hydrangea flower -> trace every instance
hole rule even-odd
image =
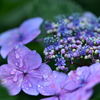
[[[92,87],[93,87],[97,84],[100,83],[100,63],[95,63],[97,64],[94,64],[88,67],[89,66],[85,66],[77,68],[77,70],[69,72],[68,75],[66,75],[60,72],[56,72],[54,71],[52,75],[44,81],[39,83],[38,88],[40,89],[38,89],[41,94],[45,96],[53,96],[51,97],[50,97],[42,99],[40,100],[89,100],[89,99],[93,92]]]
[[[36,18],[32,18],[27,20],[20,25],[20,27],[15,28],[2,33],[0,36],[0,44],[1,48],[0,53],[3,58],[5,58],[8,54],[14,47],[15,46],[19,44],[26,44],[28,43],[37,37],[40,33],[41,32],[39,28],[40,28],[40,26],[43,21],[43,19],[38,17]]]
[[[89,60],[90,63],[93,63],[100,62],[100,42],[100,18],[98,18],[94,15],[91,13],[87,12],[83,14],[72,14],[72,15],[59,18],[57,21],[53,22],[48,22],[46,25],[46,29],[47,35],[44,40],[45,44],[44,54],[47,61],[55,61],[56,69],[59,70],[66,70],[66,68],[68,65],[73,66],[74,63],[78,65],[81,65],[77,62],[81,62],[78,60],[83,59],[81,60],[85,61]],[[59,60],[57,59],[63,59],[64,63],[63,64],[59,64]]]
[[[46,77],[50,74],[51,74],[52,71],[48,65],[44,63],[42,63],[42,60],[40,56],[36,51],[32,51],[26,47],[21,45],[19,46],[18,46],[11,51],[8,56],[8,64],[5,64],[0,67],[0,76],[1,84],[8,89],[8,90],[11,95],[15,95],[19,93],[21,90],[21,89],[26,93],[30,95],[38,95],[39,93],[37,87],[38,86],[38,82],[42,81]]]

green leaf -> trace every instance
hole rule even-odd
[[[16,100],[16,97],[10,96],[8,93],[6,89],[0,86],[0,100]]]
[[[48,19],[52,19],[56,16],[62,14],[69,14],[75,12],[81,12],[83,11],[81,7],[76,3],[71,1],[72,0],[0,0],[0,30],[1,32],[10,28],[16,27],[17,26],[23,21],[28,18],[32,17],[36,17],[38,16],[42,17],[47,20]]]
[[[94,89],[93,95],[90,100],[100,100],[100,84],[99,84],[95,86]]]
[[[37,0],[37,2],[34,2],[37,4],[34,4],[33,11],[34,13],[35,11],[35,16],[38,16],[36,15],[41,16],[46,19],[53,19],[55,16],[63,14],[69,14],[75,12],[82,12],[83,11],[81,7],[76,3],[71,1],[72,0]]]
[[[31,17],[33,17],[29,15],[32,14],[33,2],[32,0],[0,0],[0,4],[2,4],[0,11],[0,30],[1,28],[0,32],[1,31],[17,26],[20,22],[21,24],[21,21],[27,18]]]

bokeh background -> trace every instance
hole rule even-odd
[[[100,0],[0,0],[0,33],[1,33],[11,28],[18,27],[24,20],[32,17],[36,17],[39,16],[45,19],[46,20],[54,20],[54,18],[55,16],[63,14],[68,15],[74,12],[77,12],[82,13],[86,11],[90,11],[95,14],[95,15],[100,16]],[[27,95],[22,92],[19,95],[15,96],[9,96],[8,92],[2,87],[0,87],[0,100],[41,100],[39,99],[44,97],[40,95],[36,97]],[[90,100],[100,100],[100,85],[98,85],[94,87],[94,93]],[[38,44],[39,47],[37,49],[37,45],[34,45],[37,43],[33,43],[26,45],[30,48],[35,49],[42,55],[43,48],[41,44]],[[0,65],[1,65],[7,62],[5,61],[7,60],[3,60],[0,56]],[[43,30],[42,33],[44,32]]]

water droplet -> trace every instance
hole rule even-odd
[[[16,56],[17,59],[20,57],[17,53]]]
[[[20,59],[20,63],[19,67],[21,68],[23,65],[22,59]]]
[[[45,79],[48,78],[48,75],[43,75],[44,80]]]
[[[15,74],[15,70],[12,70],[11,73],[12,75]]]
[[[38,85],[38,88],[44,88],[40,85]]]
[[[42,86],[38,85],[39,88]]]
[[[32,85],[33,84],[29,83],[29,87],[32,87]]]

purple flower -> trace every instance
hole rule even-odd
[[[46,79],[39,83],[38,88],[39,92],[43,95],[48,96],[53,95],[57,96],[55,95],[60,94],[62,89],[60,88],[63,88],[64,84],[65,86],[65,82],[67,79],[67,75],[61,72],[53,71],[53,73]]]
[[[84,87],[85,86],[89,88],[91,87],[91,88],[98,83],[100,83],[100,77],[99,79],[100,75],[100,63],[96,63],[94,64],[93,64],[90,66],[89,67],[85,66],[77,68],[77,70],[76,71],[72,71],[69,73],[69,77],[73,77],[74,80],[78,80],[79,82],[80,84],[81,82],[80,87]]]
[[[43,21],[43,19],[38,17],[37,18],[33,18],[29,19],[22,23],[20,27],[9,30],[0,35],[0,43],[1,49],[0,53],[3,58],[5,58],[8,54],[14,47],[15,46],[19,44],[26,44],[33,40],[34,39],[40,34],[40,30],[39,28],[41,24]]]
[[[68,75],[68,76],[60,72],[56,72],[54,71],[52,75],[44,81],[39,83],[38,88],[39,92],[43,95],[48,96],[53,96],[45,99],[40,99],[43,100],[89,100],[89,99],[93,92],[92,89],[92,87],[99,83],[100,83],[100,63],[95,63],[97,64],[94,64],[89,67],[85,66],[81,67],[80,66],[77,70],[69,72]]]
[[[8,89],[8,90],[11,95],[15,95],[19,93],[21,90],[21,89],[26,93],[30,95],[38,95],[39,93],[37,87],[39,82],[46,78],[50,74],[51,74],[52,71],[49,66],[44,63],[42,63],[42,60],[40,56],[36,51],[32,51],[27,48],[28,47],[23,46],[19,45],[21,46],[18,46],[11,51],[8,56],[8,64],[2,65],[0,68],[0,76],[1,84]]]
[[[66,67],[68,69],[70,69],[71,68],[66,65],[68,64],[64,65],[65,68],[60,68],[59,69],[59,64],[57,64],[57,61],[58,57],[56,56],[60,55],[65,61],[65,62],[69,62],[69,66],[73,66],[73,65],[77,60],[77,63],[80,63],[80,59],[84,61],[89,60],[89,64],[93,63],[100,62],[99,57],[100,53],[98,52],[100,49],[99,47],[100,43],[100,19],[98,18],[93,14],[89,12],[88,12],[81,14],[75,13],[69,16],[61,16],[56,19],[56,21],[50,22],[49,21],[49,26],[52,26],[52,22],[56,28],[51,27],[46,30],[47,34],[46,38],[44,39],[48,41],[44,41],[45,45],[44,53],[46,61],[50,61],[49,62],[53,60],[56,65],[56,69],[58,70],[58,69],[64,72]],[[52,46],[55,48],[51,48],[50,50],[47,50],[48,47]],[[55,45],[55,43],[57,44],[59,45]],[[54,51],[53,52],[53,53],[50,52]],[[77,64],[76,66],[78,67]]]

